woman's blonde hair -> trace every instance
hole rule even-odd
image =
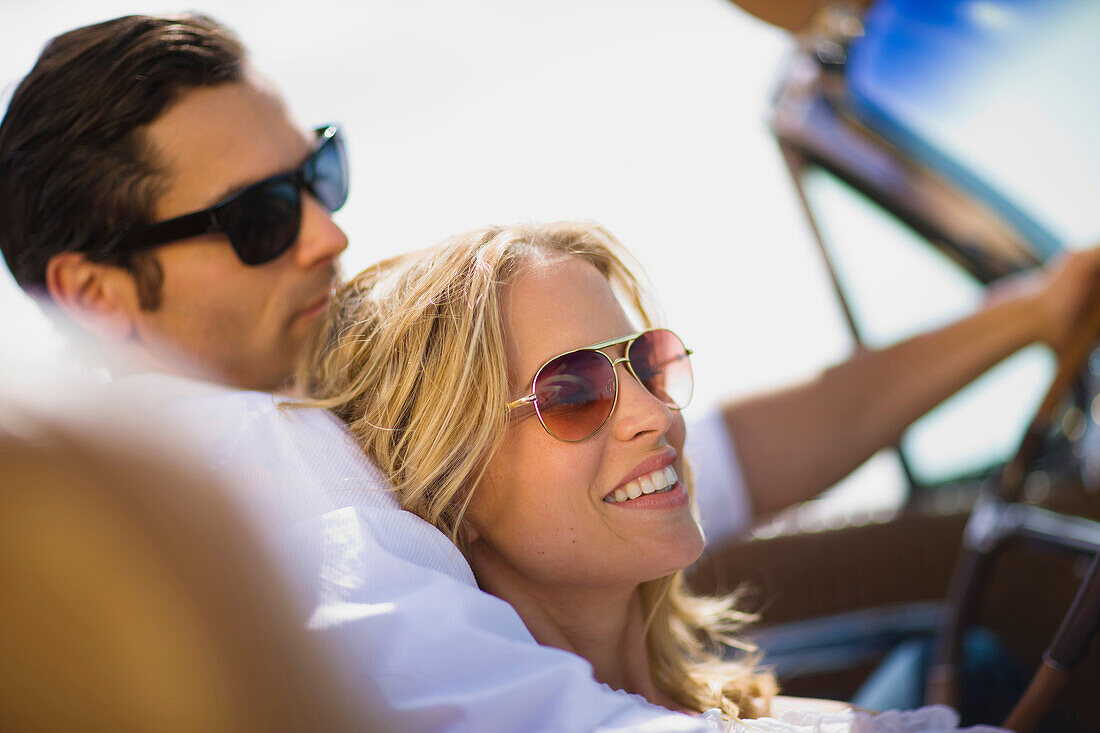
[[[347,425],[364,452],[386,473],[402,506],[439,528],[464,550],[463,518],[472,494],[504,439],[507,417],[504,405],[512,398],[505,344],[504,290],[526,267],[549,258],[566,256],[586,259],[606,278],[619,297],[647,328],[653,325],[651,300],[621,244],[601,226],[587,222],[485,228],[453,237],[438,246],[386,260],[363,271],[339,291],[298,378],[315,405],[333,410]],[[663,691],[685,707],[698,710],[719,706],[729,717],[752,717],[761,713],[757,703],[775,694],[772,676],[754,671],[755,655],[733,663],[722,658],[720,648],[735,641],[730,634],[751,618],[735,610],[734,598],[699,598],[686,592],[681,572],[642,584],[641,595],[648,622],[646,641],[652,674]]]

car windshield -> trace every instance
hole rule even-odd
[[[985,210],[1013,236],[1004,253],[1021,246],[1042,261],[1065,249],[1100,243],[1100,133],[1094,121],[1100,117],[1100,4],[1062,0],[878,0],[862,20],[862,31],[849,42],[843,68],[845,94],[830,96],[842,116],[868,129],[906,160],[890,175],[872,174],[855,186],[827,166],[805,165],[798,177],[861,344],[881,348],[978,310],[986,296],[984,278],[960,263],[996,245],[999,237],[967,239],[968,228],[949,230],[959,249],[946,252],[899,217],[899,201],[890,202],[899,180],[909,181],[910,167],[928,170],[949,189],[966,193],[969,210]],[[913,424],[900,439],[906,472],[917,486],[933,486],[983,475],[1012,456],[1054,373],[1057,360],[1046,346],[1036,345],[1017,353]],[[821,134],[827,148],[845,151],[835,140],[827,130]],[[942,209],[939,226],[958,212]]]
[[[1081,247],[1100,240],[1100,174],[1100,42],[1100,3],[1071,0],[973,0],[969,2],[895,0],[876,3],[865,20],[866,33],[850,48],[847,75],[852,103],[860,119],[990,204],[1029,238],[1041,258],[1065,247]]]

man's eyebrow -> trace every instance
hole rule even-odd
[[[259,179],[254,181],[231,185],[215,196],[211,198],[210,202],[203,208],[210,208],[216,206],[230,198],[252,187],[282,176],[298,171],[313,154],[316,150],[316,147],[309,149],[297,164],[291,168]]]
[[[282,176],[295,172],[301,166],[301,162],[299,164],[282,172],[256,179],[247,183],[235,184],[223,189],[221,193],[216,196],[212,196],[210,202],[206,207],[217,206],[227,199],[237,195],[254,186],[258,186],[268,180]]]
[[[259,180],[247,183],[238,184],[230,186],[211,198],[211,199],[204,208],[208,208],[213,207],[242,192],[253,186],[269,179],[267,177]]]

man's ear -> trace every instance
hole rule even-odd
[[[82,252],[63,252],[52,257],[46,267],[46,287],[53,301],[66,315],[83,327],[101,337],[120,341],[128,339],[135,331],[135,316],[138,306],[135,283],[131,274],[122,268],[88,260]]]

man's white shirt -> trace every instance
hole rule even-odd
[[[155,374],[126,379],[128,394],[136,392],[194,447],[195,455],[225,487],[277,559],[300,598],[313,609],[309,620],[343,674],[353,681],[362,680],[359,712],[375,729],[501,731],[713,731],[715,722],[676,714],[595,682],[588,662],[571,653],[538,645],[510,605],[478,589],[469,566],[457,549],[438,529],[399,508],[380,471],[368,461],[337,418],[322,409],[288,407],[271,394],[238,391]],[[739,499],[736,483],[702,490],[704,515],[723,514],[722,533],[736,529],[736,513],[747,522],[747,500]],[[725,470],[736,469],[735,457],[725,455]]]

